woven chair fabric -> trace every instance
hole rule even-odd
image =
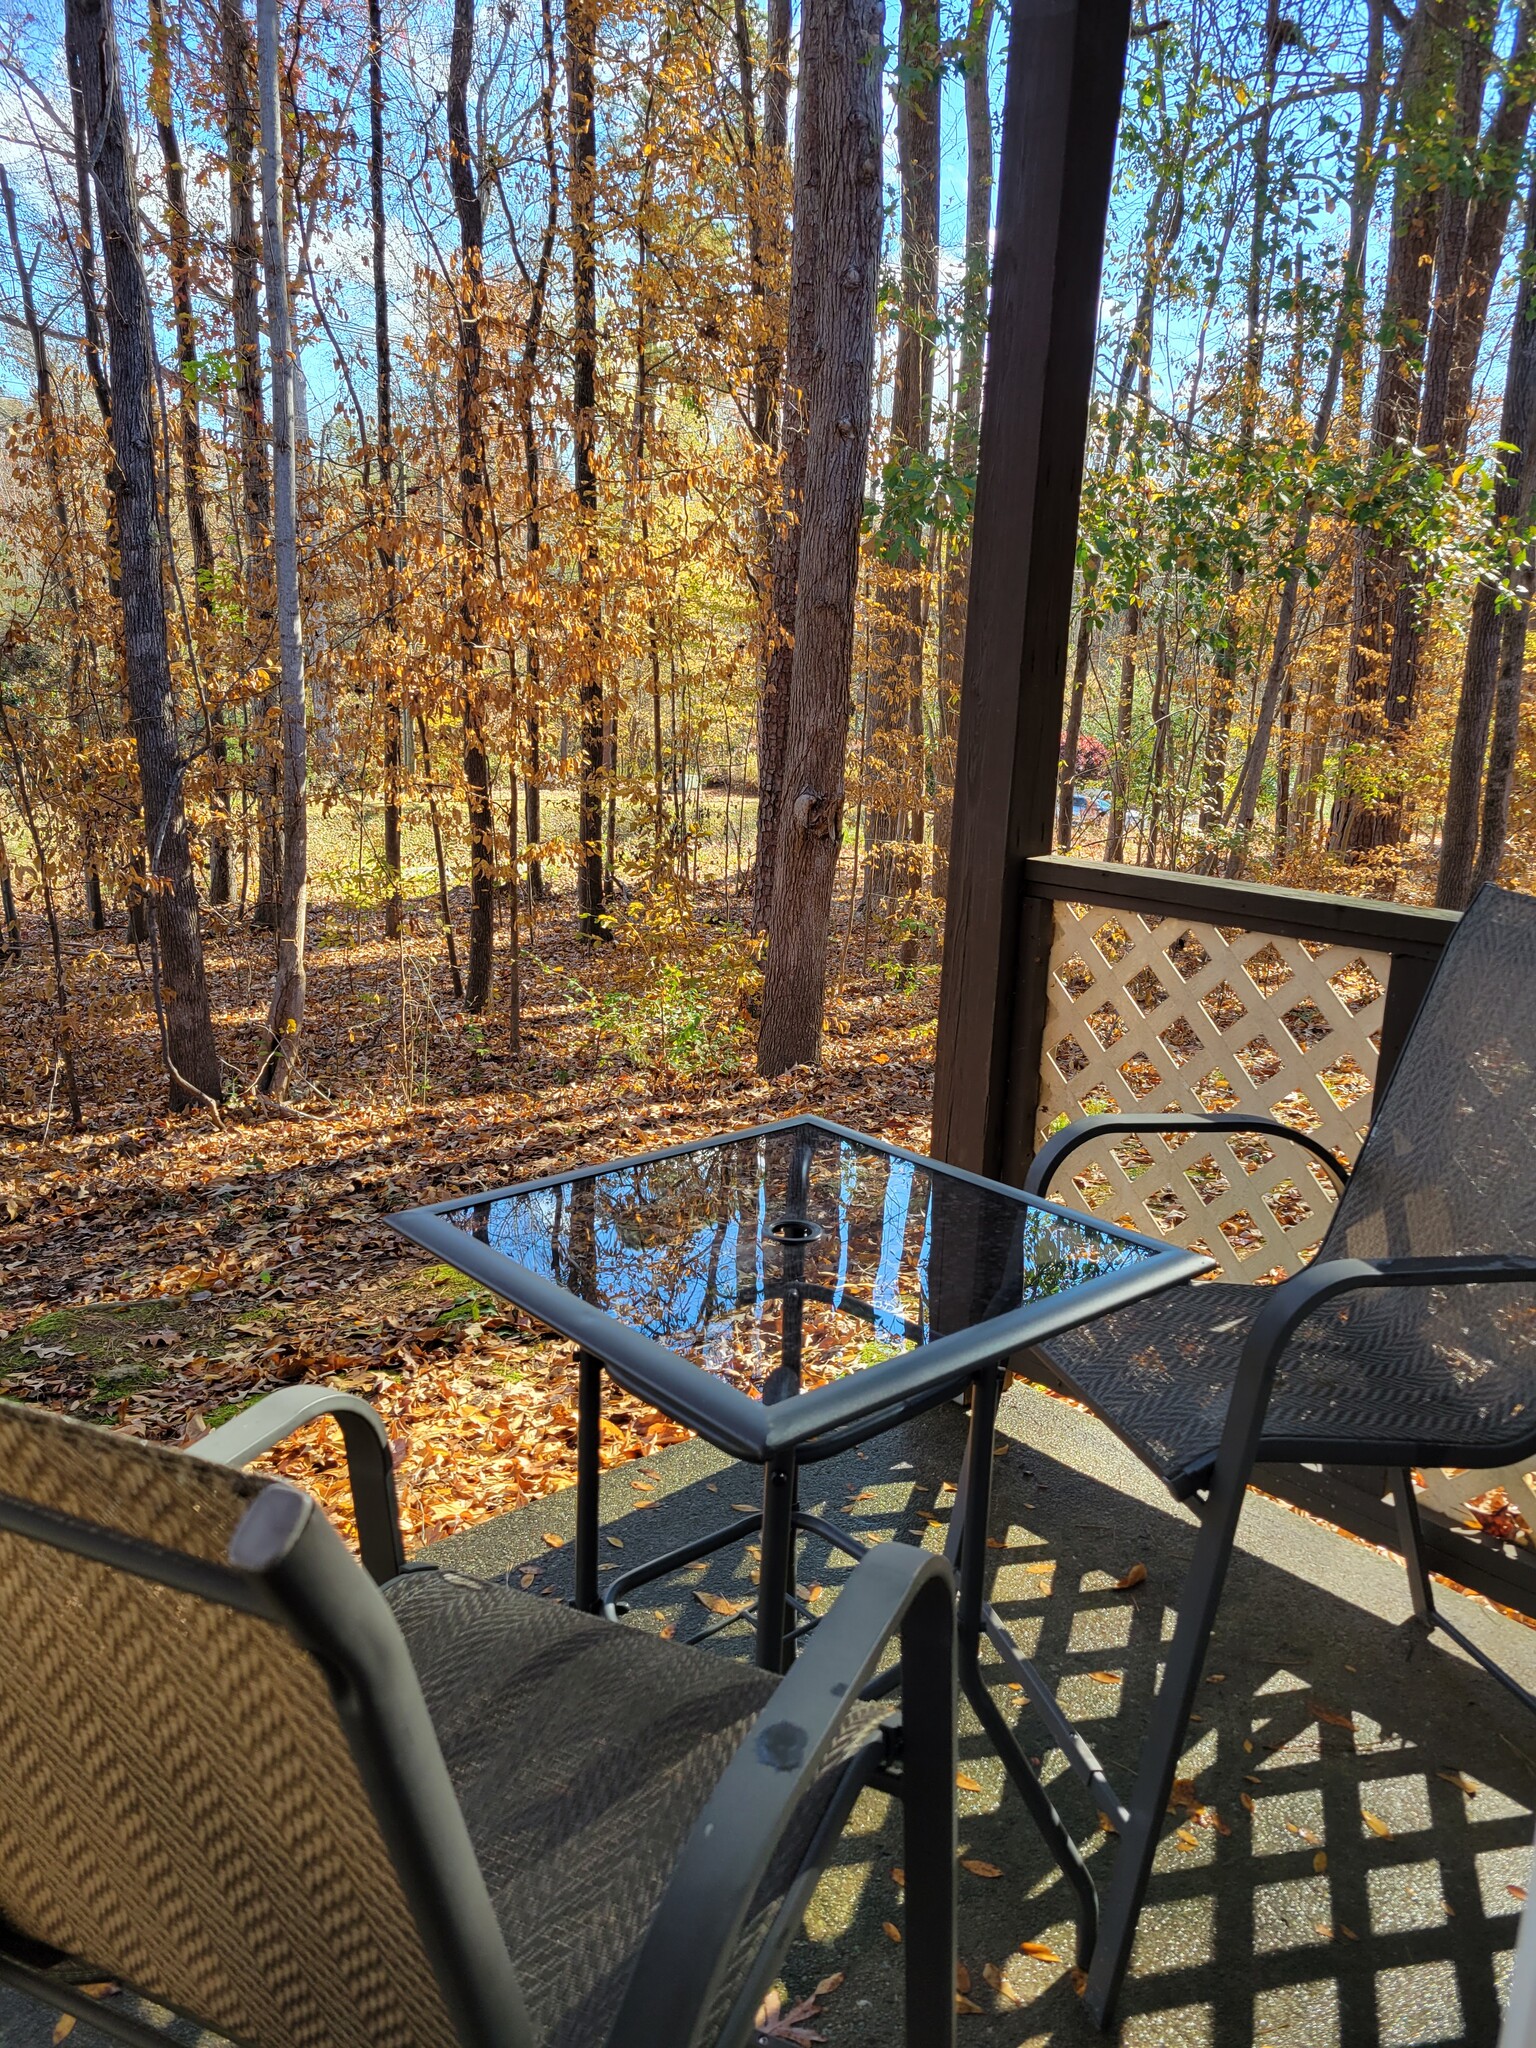
[[[1316,1258],[1536,1253],[1536,899],[1491,888],[1480,893],[1447,948]],[[1372,1461],[1408,1444],[1434,1462],[1486,1465],[1515,1454],[1536,1434],[1536,1287],[1407,1288],[1346,1297],[1313,1316],[1292,1338],[1278,1369],[1258,1457]],[[1265,1297],[1258,1288],[1216,1284],[1174,1292],[1094,1322],[1040,1348],[1051,1365],[1182,1496],[1201,1483],[1214,1460],[1244,1338]]]
[[[0,1915],[20,1933],[64,1952],[235,2039],[278,2048],[438,2048],[455,2036],[323,1680],[311,1659],[274,1625],[28,1539],[0,1531]],[[0,1491],[117,1532],[219,1563],[241,1514],[265,1482],[37,1410],[0,1402]]]
[[[542,2048],[594,2048],[604,2039],[631,1977],[639,1949],[689,1831],[738,1745],[777,1687],[776,1678],[742,1662],[573,1612],[558,1602],[447,1572],[411,1570],[384,1589],[408,1646]],[[833,1756],[802,1804],[756,1899],[715,2012],[722,2023],[851,1757],[886,1710],[873,1705],[852,1715]]]

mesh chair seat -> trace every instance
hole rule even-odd
[[[409,1571],[383,1589],[408,1648],[541,2048],[586,2048],[604,2038],[628,1983],[639,1948],[689,1830],[751,1722],[772,1696],[779,1680],[757,1668],[574,1612],[559,1603],[445,1571]],[[741,1942],[727,2007],[841,1782],[843,1764],[886,1710],[874,1706],[851,1723],[776,1857]]]
[[[1299,1330],[1279,1362],[1258,1456],[1261,1461],[1498,1463],[1506,1445],[1512,1455],[1536,1424],[1524,1375],[1510,1371],[1510,1348],[1536,1345],[1536,1309],[1524,1290],[1456,1288],[1365,1294],[1322,1310]],[[1267,1292],[1252,1286],[1211,1284],[1175,1291],[1086,1325],[1040,1348],[1054,1370],[1182,1499],[1205,1482],[1215,1458],[1245,1338]],[[1469,1317],[1467,1295],[1475,1291],[1504,1298],[1489,1305],[1486,1319]],[[1503,1328],[1505,1346],[1496,1354],[1482,1341],[1486,1326]]]

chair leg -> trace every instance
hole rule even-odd
[[[1252,1461],[1251,1456],[1226,1471],[1218,1461],[1188,1575],[1181,1589],[1176,1626],[1141,1752],[1141,1764],[1129,1803],[1130,1820],[1118,1848],[1089,1971],[1086,2002],[1096,2025],[1105,2028],[1122,1984],[1160,1835],[1234,1542]]]
[[[906,2040],[909,2048],[954,2048],[956,1946],[956,1664],[954,1609],[944,1587],[936,1581],[916,1598],[903,1623],[901,1642],[903,1856],[906,1876],[905,1944]]]
[[[1432,1585],[1424,1560],[1421,1525],[1411,1471],[1404,1469],[1392,1473],[1394,1509],[1400,1547],[1403,1553],[1415,1615],[1427,1627],[1435,1627],[1437,1620]]]

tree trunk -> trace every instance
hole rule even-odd
[[[1267,227],[1270,205],[1270,148],[1272,113],[1283,34],[1278,0],[1267,0],[1264,34],[1263,98],[1254,145],[1254,197],[1245,298],[1245,345],[1238,432],[1239,468],[1245,469],[1252,449],[1261,391],[1266,340],[1263,298],[1268,244]],[[1204,751],[1200,829],[1205,837],[1216,833],[1225,808],[1230,727],[1236,703],[1240,629],[1235,607],[1244,587],[1245,574],[1241,561],[1234,560],[1228,574],[1228,597],[1215,650],[1213,690]],[[1213,852],[1207,847],[1201,865],[1210,866]]]
[[[611,935],[611,925],[604,914],[602,807],[605,748],[605,697],[601,667],[601,620],[596,523],[598,497],[595,461],[597,317],[596,306],[596,182],[595,53],[598,0],[568,0],[566,17],[570,208],[572,249],[573,463],[575,491],[584,533],[579,568],[580,655],[579,662],[580,744],[577,893],[579,934],[588,941]]]
[[[19,961],[22,956],[21,934],[15,901],[11,867],[3,833],[0,831],[0,933],[0,961]]]
[[[528,498],[525,526],[525,554],[530,578],[540,574],[541,524],[540,456],[534,420],[534,393],[554,245],[558,229],[560,196],[559,167],[553,113],[557,66],[551,0],[540,0],[544,69],[539,105],[547,190],[545,222],[525,326],[518,404]],[[525,662],[528,696],[526,727],[529,753],[524,782],[525,837],[531,850],[542,839],[540,793],[540,709],[541,649],[537,629],[529,633]],[[541,861],[529,850],[528,883],[530,902],[542,901],[544,890]]]
[[[224,89],[230,219],[231,304],[237,365],[242,514],[244,532],[247,659],[254,667],[271,659],[274,622],[271,553],[272,508],[262,364],[259,298],[260,244],[254,196],[253,157],[256,122],[253,95],[254,51],[242,0],[220,0],[221,70]],[[252,922],[264,929],[276,929],[280,858],[277,801],[279,765],[272,693],[266,691],[255,706],[254,770],[257,783],[257,888]]]
[[[758,1056],[759,1072],[767,1077],[819,1056],[831,897],[841,837],[859,539],[867,461],[881,221],[881,64],[884,0],[805,0],[796,142],[794,247],[790,331],[805,335],[813,368],[803,388],[805,458],[784,787],[787,794],[777,848]]]
[[[392,523],[396,510],[393,429],[392,358],[386,256],[384,193],[384,95],[382,49],[383,36],[380,0],[368,0],[370,149],[369,178],[372,277],[376,363],[376,423],[379,517]],[[397,568],[393,547],[381,539],[376,553],[385,588],[386,679],[383,691],[384,759],[383,856],[386,878],[384,917],[386,938],[397,938],[402,918],[400,791],[404,708],[401,686],[401,651],[396,644]]]
[[[1076,765],[1081,736],[1087,680],[1091,658],[1093,622],[1090,606],[1092,579],[1085,570],[1078,620],[1072,676],[1063,738],[1057,812],[1057,843],[1059,852],[1070,853],[1073,841]]]
[[[756,358],[755,409],[761,397],[761,445],[784,451],[777,478],[778,508],[763,514],[766,587],[760,599],[762,645],[757,718],[758,802],[750,916],[755,931],[765,924],[772,896],[790,679],[798,540],[796,517],[803,466],[803,427],[800,398],[809,366],[791,340],[784,282],[787,202],[789,194],[788,111],[791,22],[790,0],[768,0],[768,48],[764,87],[763,134],[755,193],[761,248],[762,299],[759,306],[762,346]]]
[[[151,99],[164,170],[171,293],[177,367],[177,421],[182,477],[182,493],[195,580],[195,615],[206,639],[214,617],[215,558],[207,518],[198,380],[197,326],[193,303],[190,234],[185,172],[173,117],[169,39],[162,0],[150,0]],[[230,850],[227,748],[220,705],[211,701],[205,706],[212,782],[212,814],[208,846],[208,899],[213,906],[227,904],[230,897]]]
[[[482,412],[483,212],[478,163],[469,125],[467,95],[473,54],[474,0],[455,0],[447,91],[449,173],[460,233],[456,368],[458,478],[460,541],[460,666],[465,775],[470,829],[470,913],[465,1005],[472,1014],[482,1010],[491,992],[494,962],[494,827],[488,751],[481,694],[480,585],[483,567],[487,486]]]
[[[1371,419],[1370,448],[1379,457],[1416,438],[1422,381],[1422,355],[1429,313],[1443,192],[1427,131],[1432,127],[1450,44],[1433,0],[1419,0],[1403,42],[1398,81],[1397,149],[1391,235],[1381,319],[1382,342]],[[1333,850],[1358,854],[1381,842],[1382,813],[1350,788],[1350,758],[1379,734],[1391,652],[1393,615],[1404,570],[1404,549],[1396,537],[1362,533],[1355,565],[1340,751],[1343,781],[1329,825]]]
[[[1519,603],[1504,619],[1477,860],[1473,871],[1471,895],[1486,882],[1498,880],[1507,836],[1510,802],[1518,747],[1531,586],[1536,577],[1536,548],[1527,554],[1519,579],[1523,591]]]
[[[110,0],[66,0],[66,33],[78,76],[103,234],[111,373],[112,484],[117,507],[125,665],[142,792],[150,882],[150,923],[164,1005],[164,1040],[172,1108],[219,1099],[222,1082],[211,1022],[183,795],[186,765],[175,733],[163,585],[162,529],[156,495],[151,316],[140,251],[120,62]]]
[[[1502,584],[1485,571],[1474,596],[1452,744],[1436,897],[1439,907],[1461,910],[1470,901],[1477,862],[1483,765],[1506,637],[1513,617]],[[1525,610],[1529,591],[1521,588],[1528,566],[1523,538],[1536,496],[1536,306],[1531,271],[1536,258],[1536,192],[1528,192],[1519,289],[1509,350],[1499,434],[1501,467],[1495,493],[1494,519],[1505,544],[1516,587],[1516,609]],[[1502,847],[1503,821],[1496,817],[1493,824]]]
[[[921,747],[924,498],[933,388],[933,329],[936,310],[939,185],[940,66],[937,0],[902,0],[896,118],[901,212],[901,301],[897,329],[888,457],[883,482],[884,508],[877,559],[884,623],[878,636],[866,714],[866,760],[878,794],[868,813],[866,882],[872,903],[914,890],[921,876],[921,858],[912,847],[909,821],[915,799],[920,819],[923,791]]]
[[[258,1083],[260,1091],[282,1101],[291,1083],[305,1010],[308,827],[305,677],[298,571],[296,458],[293,389],[294,354],[288,293],[287,242],[282,173],[283,144],[278,89],[278,0],[256,0],[261,137],[262,240],[272,377],[273,548],[279,653],[282,780],[282,880],[278,911],[278,956],[268,1023],[268,1048]]]
[[[1351,195],[1349,236],[1332,345],[1308,448],[1314,461],[1325,452],[1364,293],[1364,268],[1371,213],[1379,173],[1376,134],[1380,110],[1381,14],[1371,9],[1371,40],[1361,98]],[[1230,811],[1234,838],[1226,859],[1226,875],[1234,878],[1242,872],[1260,796],[1274,722],[1289,673],[1291,643],[1315,507],[1310,495],[1303,498],[1291,544],[1289,564],[1279,600],[1273,644],[1255,728]]]
[[[934,763],[934,892],[945,895],[951,830],[960,687],[963,666],[971,550],[971,508],[977,463],[988,300],[993,161],[988,55],[994,0],[971,0],[963,56],[967,165],[964,273],[952,457],[955,486],[965,494],[954,521],[947,558],[944,603],[938,650],[938,741]]]
[[[1130,783],[1137,657],[1142,620],[1139,577],[1126,612],[1123,633],[1120,680],[1116,713],[1115,742],[1112,757],[1109,817],[1106,830],[1105,860],[1111,864],[1123,861],[1127,804]]]

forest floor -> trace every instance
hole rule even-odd
[[[236,1091],[231,1107],[170,1117],[142,964],[122,931],[66,930],[85,1128],[71,1133],[55,1066],[45,931],[29,920],[25,962],[4,970],[0,1031],[0,1391],[171,1444],[191,1440],[270,1387],[313,1380],[364,1394],[388,1420],[409,1542],[443,1536],[572,1482],[575,1453],[574,1363],[569,1349],[403,1243],[384,1222],[393,1210],[808,1110],[926,1150],[937,981],[932,961],[903,965],[855,937],[831,997],[823,1065],[764,1084],[752,1071],[754,952],[715,884],[706,881],[689,904],[645,908],[616,945],[581,946],[564,898],[542,905],[521,955],[523,1049],[509,1054],[505,929],[494,999],[478,1019],[455,1006],[435,915],[416,905],[401,942],[386,942],[378,913],[312,898],[306,1055],[289,1118],[252,1097],[274,952],[270,935],[209,915],[206,944],[217,1039]],[[270,1461],[347,1519],[339,1440],[325,1423]],[[609,1406],[605,1461],[647,1456],[683,1433],[634,1402]]]

